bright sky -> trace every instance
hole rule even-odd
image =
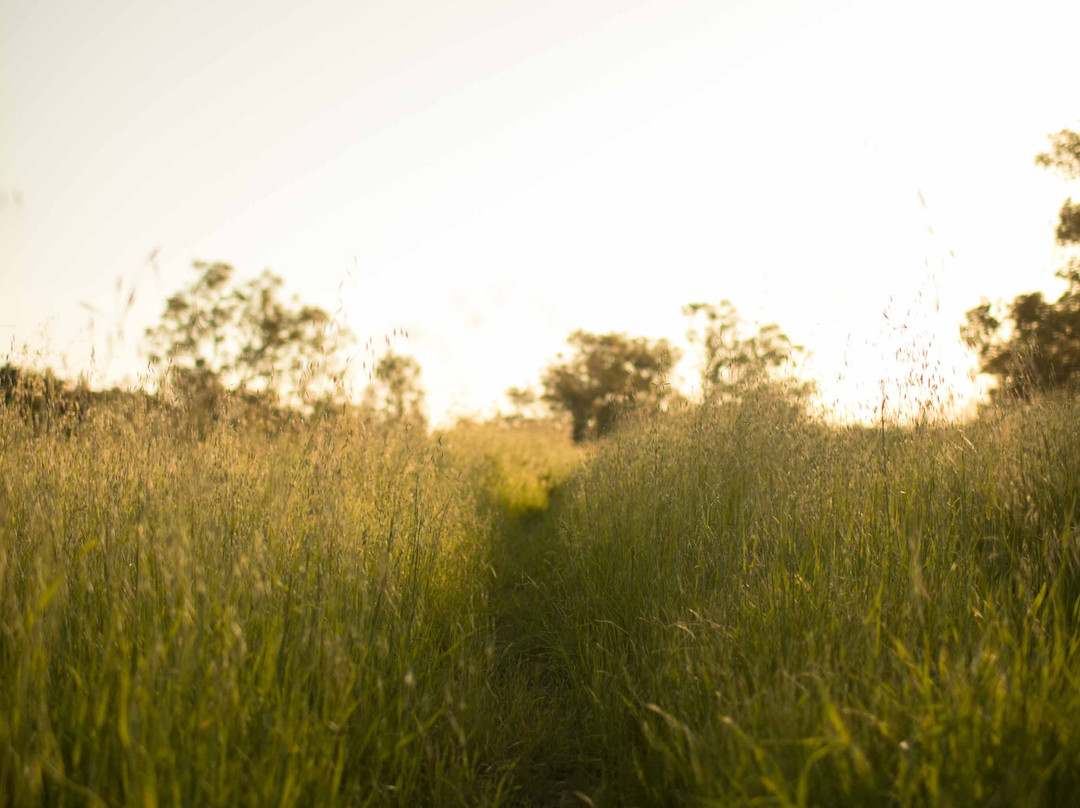
[[[1075,58],[1080,2],[873,2],[754,0],[405,0],[294,2],[6,0],[0,7],[0,344],[41,351],[73,375],[93,363],[99,381],[134,378],[142,367],[137,336],[160,315],[165,297],[192,279],[192,259],[228,261],[246,278],[268,267],[303,299],[339,313],[362,338],[405,327],[411,336],[396,347],[418,358],[435,420],[498,404],[506,387],[534,382],[574,328],[682,339],[682,304],[729,298],[748,320],[775,321],[809,350],[827,397],[850,406],[880,402],[880,379],[911,370],[881,356],[924,353],[946,378],[967,371],[955,335],[964,311],[980,301],[1040,288],[1055,292],[1053,228],[1068,185],[1032,164],[1050,132],[1079,125]],[[120,341],[117,279],[139,294]],[[156,272],[146,259],[159,248]]]

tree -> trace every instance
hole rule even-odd
[[[341,349],[351,341],[351,333],[336,325],[324,309],[281,299],[282,280],[268,271],[243,285],[234,280],[234,267],[223,263],[194,262],[197,280],[167,300],[160,324],[147,330],[146,337],[150,361],[168,371],[171,385],[185,395],[218,399],[227,388],[260,394],[275,399],[282,395],[301,399],[310,388],[325,391],[339,379],[342,366]]]
[[[1029,398],[1038,393],[1062,389],[1074,389],[1080,381],[1080,263],[1075,259],[1056,275],[1067,282],[1067,288],[1055,302],[1048,302],[1041,291],[1016,296],[1003,316],[998,316],[995,305],[986,302],[966,312],[967,322],[962,331],[963,340],[978,353],[981,372],[996,376],[999,382],[992,395],[999,398],[1003,396]]]
[[[1051,151],[1038,154],[1034,160],[1037,166],[1057,171],[1067,179],[1071,180],[1080,179],[1080,134],[1066,129],[1050,137]],[[1064,245],[1072,245],[1080,243],[1080,204],[1074,204],[1071,197],[1066,199],[1059,213],[1059,222],[1056,232],[1057,243]]]
[[[521,422],[543,417],[545,406],[540,394],[531,387],[510,387],[505,392],[505,396],[511,408],[511,412],[503,417],[506,422]]]
[[[686,338],[700,350],[700,374],[703,396],[706,401],[729,400],[739,398],[749,390],[770,387],[773,391],[792,399],[804,397],[813,387],[809,384],[778,372],[791,363],[803,350],[802,346],[795,345],[774,322],[759,327],[756,333],[746,336],[746,328],[732,303],[724,299],[720,304],[691,303],[683,307],[683,314],[692,322]]]
[[[966,312],[966,324],[961,330],[962,339],[978,354],[980,371],[997,377],[998,383],[992,394],[998,398],[1005,396],[1029,398],[1039,393],[1062,389],[1074,389],[1080,381],[1080,262],[1074,257],[1055,275],[1066,282],[1066,288],[1056,301],[1048,302],[1041,291],[1017,295],[1007,307],[986,301]],[[1080,135],[1068,129],[1050,136],[1051,150],[1036,156],[1035,165],[1059,171],[1066,179],[1080,179]],[[1068,198],[1060,209],[1056,237],[1059,246],[1070,247],[1080,244],[1080,206]]]
[[[365,405],[371,409],[382,413],[388,422],[412,426],[421,429],[426,428],[426,418],[424,414],[424,392],[420,383],[420,366],[414,358],[388,351],[376,365],[372,381],[365,392]]]
[[[579,330],[570,335],[568,342],[576,352],[566,360],[559,354],[559,361],[547,368],[542,379],[543,399],[552,409],[565,412],[572,418],[572,435],[575,442],[604,436],[612,430],[619,416],[629,410],[647,405],[662,406],[671,398],[672,393],[666,381],[667,375],[679,357],[679,352],[664,339],[652,341],[616,333],[599,335]]]
[[[537,403],[538,395],[533,389],[522,387],[512,387],[507,389],[505,395],[516,414],[522,415]]]

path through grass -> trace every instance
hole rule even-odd
[[[818,424],[782,408],[740,407],[690,411],[625,429],[584,456],[542,429],[471,426],[432,439],[345,422],[273,430],[227,423],[193,439],[167,424],[105,413],[70,435],[37,435],[0,410],[0,805],[35,806],[575,806],[1059,806],[1080,793],[1080,411],[1065,400],[998,414],[968,425],[875,431]]]

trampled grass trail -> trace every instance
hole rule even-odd
[[[536,425],[524,429],[466,424],[445,438],[451,453],[479,489],[480,506],[490,524],[486,546],[485,597],[486,618],[492,631],[487,652],[491,663],[489,687],[483,707],[476,714],[484,717],[476,732],[483,756],[510,771],[507,792],[508,804],[540,807],[583,804],[574,792],[589,794],[599,783],[600,770],[595,748],[590,748],[588,707],[574,687],[562,648],[557,583],[566,555],[557,517],[564,490],[581,468],[582,453],[568,445],[566,433]]]

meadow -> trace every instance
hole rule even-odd
[[[968,423],[838,427],[772,400],[748,397],[742,404],[700,407],[627,423],[612,436],[581,450],[552,422],[466,423],[434,435],[331,415],[272,424],[226,417],[195,433],[165,411],[98,407],[72,429],[43,429],[0,407],[0,805],[15,806],[1054,806],[1071,804],[1080,786],[1080,402],[1063,398],[987,411]]]

